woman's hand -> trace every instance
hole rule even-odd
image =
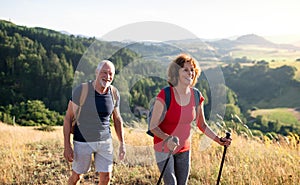
[[[230,138],[222,137],[218,140],[220,141],[218,142],[220,145],[228,147],[231,143],[232,139]]]
[[[179,147],[179,138],[176,136],[172,136],[168,138],[166,142],[167,142],[167,146],[170,151],[174,151],[175,150],[178,145]]]

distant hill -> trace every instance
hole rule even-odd
[[[230,47],[233,49],[235,47],[237,47],[241,45],[254,45],[258,47],[279,48],[277,49],[293,49],[300,50],[300,47],[295,46],[290,44],[276,44],[268,40],[263,37],[253,34],[247,34],[249,35],[245,35],[241,36],[234,40],[224,39],[219,40],[211,42],[208,43],[212,45],[212,46],[216,46],[217,48],[222,49]]]
[[[119,42],[112,42],[116,45],[120,47],[127,47],[145,57],[156,59],[158,55],[161,59],[167,61],[181,52],[187,52],[191,54],[195,57],[200,61],[228,61],[228,55],[230,60],[234,60],[234,58],[241,58],[245,56],[251,58],[258,60],[262,60],[263,58],[266,60],[272,60],[277,58],[281,60],[288,60],[290,57],[293,60],[297,59],[297,55],[300,54],[300,47],[290,44],[276,44],[268,40],[261,36],[253,34],[248,34],[237,37],[234,39],[224,39],[214,40],[196,39],[174,40],[167,41],[163,42],[141,42],[137,43],[133,41]]]
[[[253,34],[248,34],[250,35],[246,35],[238,37],[235,42],[237,46],[238,45],[240,44],[249,45],[255,45],[259,47],[273,48],[284,49],[300,49],[300,48],[290,44],[276,44],[268,40],[263,37]]]
[[[234,60],[234,58],[241,58],[245,56],[252,59],[260,60],[263,58],[272,60],[277,58],[281,60],[292,58],[292,60],[296,60],[298,53],[300,57],[300,47],[294,45],[288,44],[276,44],[258,35],[252,34],[248,34],[237,37],[234,39],[224,39],[214,40],[196,39],[174,40],[167,41],[154,43],[155,42],[143,42],[135,43],[134,41],[118,42],[114,42],[115,45],[120,46],[127,46],[134,51],[136,51],[144,56],[155,58],[159,55],[164,61],[166,58],[166,61],[181,52],[187,52],[191,54],[195,57],[200,61],[228,61],[228,55],[230,60]]]
[[[273,43],[260,36],[253,34],[247,34],[249,35],[244,35],[237,38],[234,42],[237,44],[255,45],[270,47],[273,47],[277,45]]]
[[[255,60],[278,61],[283,61],[288,60],[295,61],[300,55],[300,47],[290,44],[276,44],[268,40],[263,37],[253,34],[247,34],[249,35],[244,35],[237,38],[233,40],[227,39],[223,39],[215,41],[208,42],[215,50],[220,56],[219,59],[222,60],[227,57],[231,57],[229,59],[246,57]]]

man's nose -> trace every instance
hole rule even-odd
[[[113,77],[113,75],[109,74],[105,75],[107,76],[107,79],[112,79]]]

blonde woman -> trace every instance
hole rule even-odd
[[[161,90],[157,96],[153,109],[150,125],[151,131],[154,135],[154,145],[155,155],[158,167],[162,171],[168,156],[169,151],[173,151],[166,166],[163,178],[165,184],[170,185],[187,185],[190,168],[190,149],[191,137],[190,133],[192,121],[196,119],[196,122],[199,129],[210,138],[222,146],[229,146],[231,142],[231,139],[222,138],[218,136],[210,129],[205,120],[203,105],[204,98],[198,90],[193,87],[196,83],[201,71],[195,59],[186,54],[182,54],[169,64],[168,73],[168,82],[170,86],[170,102],[167,112],[165,106],[165,91]],[[199,102],[197,107],[196,107],[194,92],[199,93]],[[162,114],[164,117],[160,122]],[[179,139],[172,139],[175,137]]]

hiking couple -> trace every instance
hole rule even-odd
[[[92,157],[94,154],[95,169],[99,174],[99,185],[105,185],[109,184],[112,174],[113,158],[113,149],[110,128],[110,116],[113,119],[115,131],[119,141],[119,160],[124,159],[126,153],[123,128],[123,123],[119,108],[120,102],[120,96],[118,90],[111,84],[114,78],[115,68],[112,62],[105,60],[99,63],[96,70],[96,79],[85,84],[80,85],[74,89],[72,96],[69,102],[64,121],[64,157],[70,162],[72,162],[72,173],[68,180],[68,184],[75,184],[79,181],[82,174],[87,173],[90,168]],[[154,135],[153,140],[156,160],[159,170],[162,171],[165,163],[169,155],[169,151],[173,151],[173,155],[171,155],[166,166],[163,178],[165,184],[171,185],[176,184],[180,185],[187,184],[190,167],[191,152],[190,151],[191,137],[190,133],[192,120],[195,120],[199,129],[210,138],[222,146],[229,146],[232,140],[217,136],[209,127],[205,121],[203,106],[204,99],[200,92],[194,87],[201,72],[196,60],[186,54],[180,54],[175,60],[170,63],[168,70],[168,81],[169,85],[167,94],[164,87],[158,94],[151,113],[150,130]],[[73,149],[70,139],[72,131],[73,133]],[[75,119],[74,132],[71,125],[74,119]],[[166,105],[166,97],[170,98],[170,102]],[[85,103],[81,103],[83,98]]]

